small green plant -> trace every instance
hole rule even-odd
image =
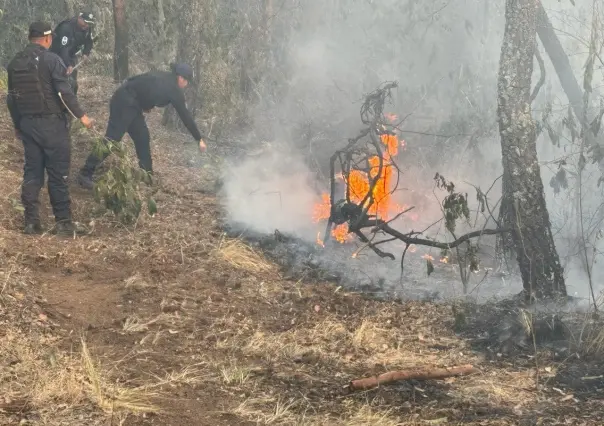
[[[135,223],[142,211],[144,204],[146,204],[148,212],[152,217],[157,211],[157,206],[149,190],[142,189],[142,183],[149,187],[153,184],[151,175],[137,166],[131,159],[128,148],[122,143],[115,143],[99,137],[95,139],[93,153],[100,158],[111,153],[112,163],[107,171],[96,183],[94,189],[95,199],[116,216],[122,223],[129,224]]]
[[[468,195],[456,192],[454,183],[447,181],[443,176],[436,172],[434,179],[437,188],[444,190],[449,194],[444,199],[442,203],[443,212],[445,217],[445,221],[446,227],[451,233],[455,233],[456,224],[457,220],[464,218],[465,220],[469,220],[470,214],[468,203]]]

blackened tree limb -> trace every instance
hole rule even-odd
[[[409,234],[405,234],[393,228],[386,222],[382,220],[366,219],[365,222],[361,223],[360,228],[376,226],[385,233],[397,238],[407,244],[420,245],[446,250],[454,248],[474,238],[484,235],[496,235],[510,231],[507,229],[487,229],[474,231],[463,235],[455,240],[450,242],[442,242],[421,238],[414,237]],[[351,230],[356,233],[357,230]]]
[[[390,253],[385,252],[376,247],[376,245],[371,242],[360,230],[359,230],[354,231],[354,232],[362,242],[363,242],[370,248],[379,256],[383,258],[388,258],[392,260],[395,260],[395,256]]]
[[[535,49],[535,57],[539,65],[540,71],[540,78],[532,92],[530,100],[531,104],[535,100],[540,90],[544,84],[546,75],[544,60],[543,59],[537,46]]]
[[[537,1],[538,5],[536,31],[552,63],[560,81],[561,85],[569,100],[569,102],[577,119],[581,121],[582,127],[586,128],[588,123],[584,122],[583,92],[575,76],[569,60],[558,38],[543,6],[541,1]]]

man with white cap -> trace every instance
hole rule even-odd
[[[70,78],[74,93],[77,95],[78,88],[77,79],[77,53],[82,49],[82,61],[86,61],[93,47],[92,28],[94,24],[94,15],[89,12],[81,12],[78,16],[65,20],[58,24],[55,30],[55,36],[50,50],[60,56],[64,63],[67,69],[67,74]]]

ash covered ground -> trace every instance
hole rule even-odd
[[[396,241],[380,245],[381,250],[394,254],[395,260],[380,257],[351,234],[345,244],[330,238],[321,246],[325,231],[326,220],[316,220],[316,212],[323,202],[324,186],[318,183],[317,176],[297,157],[270,148],[261,154],[243,159],[225,168],[220,198],[226,211],[223,227],[230,237],[241,237],[260,248],[285,269],[287,275],[296,280],[329,279],[337,282],[348,290],[356,290],[381,299],[453,300],[464,297],[464,289],[455,250],[445,254],[439,249],[421,246],[411,246],[407,252],[401,270],[401,256],[406,248],[404,242]],[[507,272],[506,265],[498,265],[495,258],[495,236],[483,236],[480,240],[479,249],[480,269],[474,273],[469,272],[466,285],[467,297],[482,302],[503,298],[520,292],[522,288],[520,278]],[[405,233],[430,228],[425,235],[440,241],[453,241],[453,237],[444,232],[438,196],[428,184],[415,180],[413,190],[405,190],[393,196],[392,204],[411,206],[415,208],[392,223],[393,227]],[[458,235],[480,228],[484,225],[473,217],[471,223],[459,223]],[[435,268],[429,275],[428,258]]]
[[[373,297],[384,299],[449,301],[465,297],[458,265],[454,264],[452,259],[447,263],[441,262],[440,250],[420,247],[413,253],[407,253],[402,271],[400,259],[405,247],[403,243],[390,243],[387,248],[397,256],[396,260],[381,258],[367,248],[356,254],[364,244],[354,241],[343,244],[330,240],[322,248],[319,244],[306,241],[299,237],[281,232],[276,227],[274,233],[257,232],[242,222],[227,222],[224,227],[229,237],[241,237],[261,249],[275,261],[283,267],[287,275],[296,280],[326,279],[335,281],[348,290],[360,291]],[[469,274],[468,297],[478,302],[492,301],[505,298],[520,292],[522,287],[519,277],[498,270],[491,254],[484,252],[483,256],[484,264],[478,272]],[[428,275],[427,255],[431,257],[434,270]]]

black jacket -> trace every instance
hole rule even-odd
[[[61,93],[64,101],[68,108],[78,119],[85,115],[77,100],[68,81],[66,73],[66,68],[62,60],[55,54],[36,44],[29,44],[23,51],[27,53],[31,53],[37,57],[39,62],[38,73],[38,77],[40,81],[40,89],[46,105],[46,114],[66,113],[66,109],[58,94]],[[7,105],[11,115],[15,129],[19,129],[22,116],[28,112],[20,111],[17,102],[17,98],[24,89],[19,87],[14,80],[13,72],[15,59],[13,59],[7,68],[8,74],[8,86]]]
[[[146,111],[150,110],[155,107],[164,107],[170,104],[174,107],[183,123],[191,134],[197,141],[203,138],[193,118],[187,108],[183,90],[178,86],[176,75],[170,72],[158,71],[152,71],[129,78],[125,83],[124,87],[133,94],[141,108]]]
[[[89,55],[93,47],[93,42],[90,28],[87,30],[83,30],[78,26],[77,17],[60,22],[55,30],[55,34],[50,50],[60,56],[67,67],[76,65],[75,57],[78,51],[83,48],[82,54]]]

